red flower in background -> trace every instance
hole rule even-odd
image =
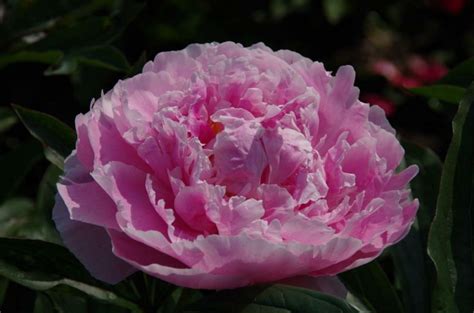
[[[380,59],[372,63],[370,67],[374,73],[385,77],[393,86],[404,88],[413,88],[432,83],[443,77],[447,72],[447,68],[442,64],[434,60],[429,60],[417,55],[410,55],[404,62],[403,66],[398,66],[392,61],[385,59]]]
[[[366,93],[361,96],[361,101],[368,103],[372,105],[377,105],[383,109],[388,117],[392,116],[395,113],[396,109],[396,105],[389,99],[377,94],[371,93]]]
[[[446,67],[437,61],[428,59],[418,55],[412,55],[396,63],[387,59],[379,59],[373,62],[369,66],[370,70],[375,74],[385,77],[389,81],[391,85],[400,88],[413,88],[433,83],[443,77],[448,71]],[[396,110],[396,106],[392,101],[381,95],[373,93],[369,93],[361,97],[362,101],[381,107],[385,112],[387,116],[393,115]]]
[[[448,69],[442,64],[436,61],[429,61],[417,55],[412,55],[414,56],[410,56],[407,62],[407,66],[410,72],[420,81],[424,83],[432,83],[440,79],[447,73]]]
[[[451,14],[455,15],[460,13],[465,6],[467,2],[466,0],[436,0],[432,1],[432,3],[439,8]]]

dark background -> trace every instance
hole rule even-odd
[[[409,79],[414,75],[407,69],[410,58],[416,56],[426,62],[449,68],[470,57],[474,49],[474,17],[473,4],[468,0],[442,0],[362,1],[338,0],[207,1],[173,0],[147,2],[108,0],[85,1],[71,0],[51,1],[25,0],[4,2],[1,6],[0,45],[2,54],[0,60],[0,105],[6,107],[13,103],[43,111],[56,116],[72,126],[75,114],[88,110],[91,99],[100,97],[101,90],[108,91],[118,79],[122,79],[138,71],[145,60],[151,59],[160,51],[181,49],[193,42],[233,41],[248,45],[261,41],[275,50],[288,48],[312,59],[324,62],[328,70],[335,71],[342,64],[352,64],[358,73],[357,82],[364,100],[372,100],[374,94],[391,103],[390,119],[397,129],[408,138],[429,146],[441,154],[445,151],[452,112],[448,107],[411,96],[404,91],[403,84],[394,84],[373,70],[373,64],[382,59],[389,61]],[[114,51],[100,51],[98,57],[103,60],[114,59],[120,66],[114,69],[83,61],[84,53],[98,47],[115,47]],[[60,52],[62,57],[39,61],[11,57],[23,51]],[[429,75],[414,84],[416,86],[434,82],[440,75]],[[11,146],[1,137],[0,148],[7,149]],[[21,126],[13,130],[16,137],[21,137]]]
[[[0,235],[38,238],[42,239],[46,235],[36,231],[36,224],[28,217],[38,201],[38,194],[48,162],[43,157],[42,150],[16,118],[10,108],[11,103],[52,114],[73,127],[74,116],[88,110],[91,100],[112,87],[117,80],[126,78],[140,71],[142,65],[161,51],[181,49],[190,43],[233,41],[248,45],[262,41],[274,50],[289,49],[315,60],[324,62],[327,70],[334,71],[341,65],[352,64],[358,73],[356,84],[361,90],[362,99],[382,106],[403,140],[414,142],[432,149],[443,159],[450,140],[452,118],[457,106],[412,95],[406,88],[430,84],[441,78],[448,69],[472,56],[474,51],[474,2],[467,0],[415,0],[381,1],[325,0],[217,1],[166,0],[162,1],[76,0],[11,0],[0,2],[0,191],[0,209],[15,201],[25,201],[26,213],[7,215],[0,213]],[[4,299],[5,312],[31,312],[34,302],[19,299],[28,299],[34,292],[11,282]],[[31,232],[19,232],[20,224],[24,230],[31,223]],[[390,263],[384,266],[390,277]]]

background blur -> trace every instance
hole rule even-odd
[[[361,100],[380,105],[386,112],[402,139],[433,149],[443,159],[450,139],[452,118],[457,106],[412,95],[407,89],[430,84],[441,78],[448,69],[474,55],[474,2],[467,0],[415,0],[381,1],[323,0],[218,1],[163,0],[145,2],[112,0],[11,0],[0,2],[0,235],[56,240],[48,216],[53,202],[54,182],[60,172],[47,164],[41,147],[18,121],[9,106],[13,103],[51,114],[72,126],[76,114],[88,111],[91,100],[110,89],[116,82],[140,71],[142,65],[161,51],[180,49],[191,43],[232,40],[247,45],[262,41],[274,50],[289,49],[315,60],[324,62],[327,70],[336,71],[340,65],[352,64],[358,73],[356,84],[361,90]],[[17,294],[25,298],[31,291],[12,282],[3,294],[0,280],[0,303],[4,302],[5,312],[32,312],[33,303],[18,300]],[[383,266],[390,276],[390,264]]]

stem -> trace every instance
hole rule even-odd
[[[130,286],[137,297],[138,298],[142,297],[141,296],[140,291],[139,293],[138,289],[135,284],[133,280],[130,280]]]
[[[151,293],[151,303],[153,307],[155,306],[156,294],[156,280],[154,279],[152,280]]]

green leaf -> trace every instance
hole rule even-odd
[[[350,11],[350,4],[351,3],[346,0],[323,0],[322,4],[326,16],[328,20],[331,24],[336,24],[340,22]]]
[[[167,297],[163,300],[157,312],[158,313],[175,313],[180,299],[183,293],[183,288],[177,288]]]
[[[110,313],[129,313],[130,310],[107,303],[88,296],[67,286],[62,286],[61,287],[57,287],[45,291],[37,292],[37,294],[34,313],[48,313],[52,312],[59,313],[87,313],[91,312]]]
[[[107,16],[94,16],[83,20],[78,21],[74,23],[66,24],[61,27],[57,27],[50,31],[45,38],[31,45],[30,49],[37,51],[59,50],[67,54],[84,47],[101,45],[109,43],[118,36],[115,25],[111,22],[111,18]]]
[[[50,164],[44,174],[37,191],[35,207],[35,215],[38,225],[41,226],[41,237],[26,237],[33,239],[40,239],[55,243],[60,243],[61,241],[52,219],[52,209],[55,203],[55,196],[57,192],[56,185],[63,171],[53,164]]]
[[[79,61],[89,65],[106,69],[119,72],[127,72],[130,70],[130,66],[127,60],[121,51],[116,48],[112,46],[102,46],[88,49],[81,52],[78,57]]]
[[[7,47],[10,51],[25,49],[37,51],[58,50],[69,52],[85,46],[94,46],[108,43],[117,38],[140,11],[144,7],[144,3],[138,3],[134,1],[106,0],[94,0],[82,1],[78,0],[58,1],[47,3],[40,0],[17,1],[11,0],[8,5],[4,20],[0,24],[0,36],[3,40],[0,45]]]
[[[33,239],[39,239],[59,243],[60,241],[52,221],[51,212],[54,205],[54,196],[56,192],[55,184],[59,177],[61,171],[52,164],[47,170],[39,186],[37,194],[36,206],[29,198],[10,198],[0,204],[0,225],[3,225],[0,229],[0,236],[7,237],[17,237]],[[37,155],[41,155],[40,146],[37,151]],[[36,141],[34,145],[39,145]],[[10,162],[9,165],[13,168]]]
[[[427,86],[414,88],[410,89],[411,92],[417,95],[433,98],[444,101],[449,103],[458,104],[467,90],[465,88],[451,85],[430,85],[432,86]]]
[[[2,307],[4,302],[8,287],[9,283],[9,280],[5,278],[1,277],[0,278],[0,307]]]
[[[109,44],[120,36],[126,26],[126,22],[120,21],[112,16],[91,16],[74,23],[68,23],[56,28],[49,32],[45,38],[31,45],[30,49],[37,51],[58,50],[62,51],[67,55],[73,53],[86,47],[95,47]]]
[[[143,51],[139,57],[133,64],[130,68],[129,72],[128,73],[128,77],[131,77],[136,75],[142,72],[142,70],[147,61],[147,55],[145,51]]]
[[[64,162],[65,158],[58,153],[58,152],[47,146],[45,146],[43,150],[45,157],[47,160],[61,170],[64,169]]]
[[[445,161],[442,174],[436,212],[429,234],[428,245],[428,252],[436,267],[437,277],[433,293],[433,312],[472,312],[474,308],[474,299],[471,294],[474,289],[473,243],[474,207],[474,113],[474,83],[467,90],[465,98],[461,101],[458,111],[453,121],[453,137]]]
[[[41,150],[41,146],[36,142],[32,141],[19,146],[19,147],[5,154],[0,156],[0,203],[2,202],[16,190],[26,175],[37,162],[42,159]]]
[[[36,297],[34,306],[33,313],[46,313],[55,312],[53,304],[49,297],[44,293],[38,292]]]
[[[38,188],[36,200],[36,206],[39,212],[46,212],[47,218],[51,218],[50,214],[55,202],[54,198],[56,193],[56,184],[59,180],[59,178],[63,171],[53,164],[51,164],[47,169],[43,176]]]
[[[74,73],[72,73],[70,78],[74,88],[74,95],[78,102],[84,105],[84,109],[88,108],[90,107],[91,99],[98,99],[102,94],[103,89],[105,85],[110,84],[111,80],[116,80],[116,74],[110,70],[106,70],[102,68],[90,66],[86,64],[81,64]],[[88,84],[83,84],[84,80],[88,82]]]
[[[73,293],[63,292],[59,292],[55,290],[50,290],[46,292],[53,304],[55,310],[54,311],[58,313],[88,313],[88,302],[86,297],[82,297],[81,295],[77,295]]]
[[[49,64],[54,64],[58,62],[63,57],[63,53],[57,50],[39,51],[28,51],[24,50],[26,51],[22,51],[0,55],[0,69],[6,66],[14,63],[25,62],[31,62]]]
[[[158,309],[157,313],[168,313],[183,312],[184,308],[185,308],[198,301],[202,299],[203,296],[200,290],[185,288],[176,288],[171,294],[162,301],[160,306]]]
[[[408,164],[416,164],[419,168],[419,174],[409,183],[414,197],[419,199],[420,205],[417,215],[418,229],[423,239],[423,243],[426,245],[430,225],[434,216],[442,169],[443,164],[437,155],[429,148],[419,146],[415,144],[404,141],[402,143],[405,150],[405,159]]]
[[[79,262],[74,258],[70,252],[63,247],[54,244],[36,240],[32,240],[0,238],[0,275],[1,275],[17,283],[32,289],[43,291],[62,286],[68,286],[97,299],[122,307],[127,308],[133,312],[141,312],[140,308],[136,304],[125,298],[121,297],[112,291],[103,284],[93,279]]]
[[[13,107],[22,122],[34,137],[41,141],[45,146],[51,149],[63,158],[66,158],[75,147],[76,137],[75,132],[68,126],[54,117],[47,114],[22,107],[18,105],[13,105]]]
[[[111,46],[99,46],[95,47],[91,47],[75,50],[64,58],[62,62],[51,67],[45,71],[45,75],[69,75],[75,72],[80,64],[84,64],[90,66],[118,72],[126,73],[130,71],[131,67],[127,60],[120,50]]]
[[[10,108],[6,107],[0,107],[0,133],[7,131],[9,128],[16,124],[18,120],[16,116],[12,110]]]
[[[40,0],[32,0],[26,1],[18,0],[16,1],[9,1],[8,6],[8,10],[4,20],[0,25],[0,33],[6,33],[7,41],[24,36],[35,34],[42,32],[50,31],[54,28],[64,26],[64,24],[72,24],[78,19],[85,16],[89,16],[94,12],[98,10],[104,10],[108,5],[112,11],[116,1],[112,0],[96,0],[88,1],[80,0],[54,1],[46,3]]]
[[[3,225],[0,229],[0,236],[4,237],[9,236],[17,236],[19,231],[23,228],[29,224],[29,220],[34,211],[34,205],[32,201],[26,198],[12,198],[7,200],[0,205],[0,225]]]
[[[448,72],[439,82],[441,84],[445,84],[463,87],[467,88],[471,83],[474,79],[474,56],[466,61],[458,65]]]
[[[358,298],[374,312],[381,313],[389,313],[393,312],[400,313],[404,311],[403,307],[394,289],[385,273],[376,261],[372,261],[371,263],[343,273],[339,275],[339,276],[350,292]]]
[[[433,218],[436,205],[436,199],[439,188],[439,184],[442,168],[442,164],[436,154],[430,150],[407,142],[402,142],[405,149],[405,158],[408,164],[416,164],[419,168],[419,174],[414,178],[410,184],[413,196],[419,199],[420,205],[417,214],[417,219],[407,236],[400,242],[390,249],[393,259],[395,267],[395,275],[400,284],[406,311],[412,313],[428,313],[430,310],[431,297],[430,292],[432,281],[431,277],[434,270],[433,265],[426,252],[426,244],[428,235],[429,227]]]
[[[27,198],[10,198],[0,205],[0,225],[3,225],[0,229],[0,236],[5,237],[12,237],[34,239],[39,239],[57,243],[61,242],[58,234],[53,224],[51,217],[51,206],[48,212],[45,212],[37,209],[32,201]]]
[[[87,313],[91,312],[110,313],[129,313],[130,310],[107,303],[87,296],[87,295],[76,292],[67,287],[61,287],[46,291],[47,294],[53,303],[55,308],[55,312],[60,313]]]
[[[78,60],[74,57],[69,55],[65,57],[64,57],[61,62],[58,63],[51,66],[45,70],[44,75],[48,76],[57,75],[69,75],[73,73],[77,70],[78,66]]]
[[[315,312],[336,313],[355,313],[357,311],[344,301],[337,298],[310,290],[282,285],[273,285],[271,286],[257,286],[245,288],[215,292],[184,309],[184,312],[229,313],[252,313],[256,312],[289,313],[311,313]]]

